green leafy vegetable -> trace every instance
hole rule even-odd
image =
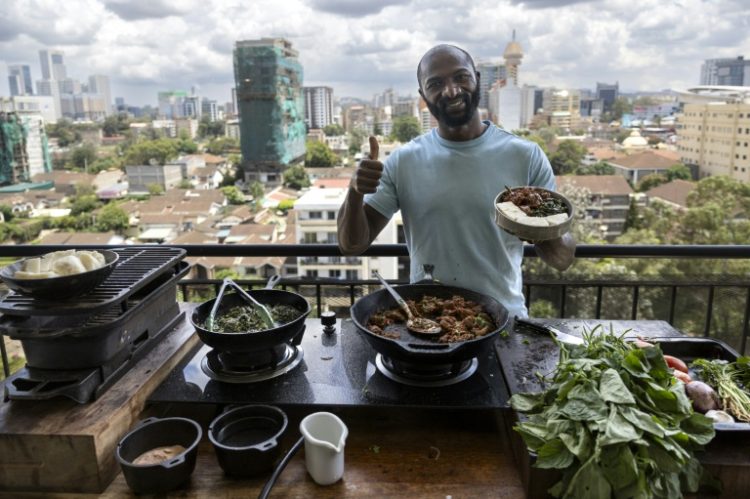
[[[599,327],[584,333],[584,345],[572,346],[560,344],[560,358],[556,370],[551,374],[549,388],[540,393],[515,394],[511,399],[512,408],[527,415],[514,429],[521,435],[529,449],[537,453],[536,467],[560,470],[563,478],[548,491],[555,497],[582,499],[604,499],[610,497],[667,498],[682,497],[683,491],[695,492],[701,482],[702,468],[693,453],[714,438],[714,429],[711,420],[693,411],[681,383],[673,378],[658,346],[638,349],[611,331],[607,333]]]

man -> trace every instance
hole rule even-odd
[[[410,280],[414,282],[423,278],[423,264],[434,264],[434,277],[447,285],[459,286],[492,296],[503,304],[511,314],[525,317],[527,313],[523,297],[521,267],[523,241],[505,232],[494,223],[494,197],[507,186],[535,185],[549,189],[555,189],[554,177],[548,160],[537,144],[517,137],[486,121],[481,121],[477,111],[479,99],[479,74],[470,55],[460,48],[449,45],[437,45],[424,55],[418,66],[419,93],[438,122],[438,127],[394,151],[384,163],[378,162],[378,142],[370,136],[371,159],[361,161],[352,179],[349,190],[338,216],[338,238],[341,251],[347,255],[357,255],[365,251],[395,213],[400,209],[403,217],[406,241],[411,259]],[[558,239],[535,243],[538,255],[557,270],[565,270],[573,261],[576,244],[569,233]]]

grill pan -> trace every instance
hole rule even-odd
[[[27,316],[43,315],[50,316],[61,316],[91,314],[102,312],[113,305],[121,303],[130,296],[146,286],[163,272],[185,257],[185,249],[156,246],[136,247],[118,248],[111,250],[119,256],[118,264],[105,280],[91,291],[72,300],[54,299],[41,299],[17,293],[11,293],[0,300],[0,313]]]

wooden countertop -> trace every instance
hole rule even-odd
[[[401,412],[364,415],[360,410],[358,414],[338,413],[350,429],[345,450],[345,473],[342,481],[326,487],[316,485],[306,472],[302,448],[281,474],[271,492],[271,498],[383,497],[522,498],[524,494],[519,476],[503,429],[503,414],[486,412],[459,415],[430,412]],[[257,497],[268,476],[256,479],[228,479],[218,465],[211,445],[205,437],[200,446],[195,470],[188,484],[169,495],[194,498],[238,498]],[[38,494],[0,493],[0,497],[27,498],[45,498],[134,497],[120,472],[103,494]],[[303,414],[289,414],[290,422],[286,440],[281,444],[284,451],[290,447],[298,436],[298,422]],[[211,414],[194,414],[196,420],[211,418]]]

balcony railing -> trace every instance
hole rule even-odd
[[[600,319],[663,319],[680,329],[681,318],[675,313],[682,294],[690,293],[693,301],[697,292],[704,293],[702,324],[691,324],[690,333],[705,336],[718,336],[726,340],[741,352],[746,352],[750,318],[750,280],[745,276],[703,276],[699,279],[681,278],[648,279],[611,277],[571,279],[563,273],[560,278],[529,276],[524,277],[524,289],[528,307],[541,298],[554,303],[556,317],[570,317],[570,302],[576,302],[589,312],[585,318]],[[680,259],[739,259],[750,260],[750,245],[679,245],[579,245],[575,257],[582,259],[619,258],[634,259],[642,258]],[[345,314],[357,298],[379,287],[379,282],[370,279],[346,280],[335,278],[295,278],[282,279],[281,287],[298,292],[313,302],[316,316],[327,307],[333,307]],[[328,257],[343,258],[335,244],[310,244],[288,245],[271,244],[249,245],[217,245],[172,245],[186,250],[188,256],[220,257],[237,256]],[[731,289],[732,298],[737,302],[732,306],[737,325],[736,331],[721,331],[712,335],[717,299]],[[179,283],[181,298],[187,301],[201,301],[213,295],[221,284],[219,280],[186,279]],[[14,246],[0,246],[0,257],[20,257],[36,255],[70,248],[62,245],[18,245]],[[398,257],[409,256],[404,244],[373,245],[361,257]],[[0,351],[4,374],[8,375],[9,365],[4,341],[0,341]],[[658,300],[660,305],[646,315],[643,311],[645,301],[652,304]],[[263,285],[265,281],[257,278],[238,281],[251,286]],[[537,257],[532,245],[524,248],[524,257]],[[80,249],[101,249],[102,245],[76,246]],[[607,301],[617,303],[617,307],[606,308]]]

